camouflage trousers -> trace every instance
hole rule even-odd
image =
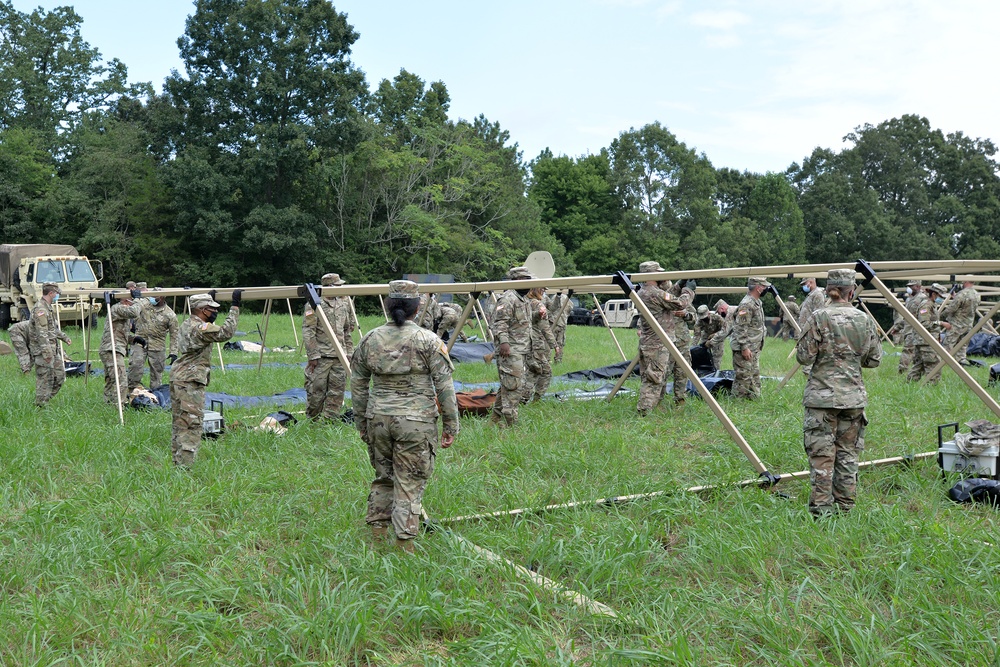
[[[65,366],[62,362],[47,363],[39,357],[34,360],[36,376],[36,384],[35,403],[37,407],[42,407],[58,393],[65,380]]]
[[[166,350],[147,350],[143,345],[133,345],[129,359],[128,370],[128,387],[129,391],[141,385],[147,362],[150,369],[149,389],[161,386],[166,360]]]
[[[969,331],[972,327],[964,328],[954,328],[947,330],[944,345],[949,351],[954,350],[952,353],[956,361],[962,362],[966,361],[967,345],[963,345],[960,349],[955,349],[960,341]]]
[[[898,368],[898,374],[905,374],[910,368],[912,364],[914,352],[914,346],[904,344],[901,354],[900,361]]]
[[[547,390],[551,382],[552,376],[552,370],[549,358],[549,352],[546,347],[544,353],[540,350],[534,351],[526,356],[526,375],[525,386],[521,398],[521,404],[525,404],[532,400],[540,400]]]
[[[437,422],[418,421],[406,416],[376,415],[368,419],[367,442],[370,461],[376,475],[368,497],[366,523],[379,525],[391,521],[398,539],[414,539],[418,534],[421,522],[422,499],[426,486],[434,468],[435,456],[435,443],[439,440]]]
[[[518,408],[522,396],[526,389],[526,381],[525,356],[512,351],[508,357],[503,359],[498,353],[495,357],[498,370],[500,383],[500,389],[493,407],[492,417],[494,421],[504,420],[507,425],[513,425],[518,417]]]
[[[741,351],[733,350],[732,355],[735,377],[733,383],[732,396],[755,400],[761,398],[761,385],[759,363],[759,350],[751,349],[751,359],[745,361]]]
[[[554,357],[554,363],[560,363],[562,360],[563,352],[565,347],[566,335],[566,326],[561,326],[557,327],[553,327],[552,330],[556,343],[556,349],[557,351]]]
[[[305,377],[305,387],[307,394],[306,415],[312,419],[322,418],[328,420],[334,421],[340,418],[344,402],[344,397],[347,380],[347,373],[338,358],[320,357],[312,371],[306,370]]]
[[[932,368],[940,361],[938,356],[929,345],[915,345],[913,349],[912,363],[905,379],[909,382],[919,381],[923,376],[928,375]],[[930,384],[935,384],[940,380],[941,374],[940,368],[934,375],[929,377],[927,381]]]
[[[783,322],[779,331],[776,336],[786,341],[791,337],[795,336],[795,330],[789,323]]]
[[[858,459],[864,447],[864,439],[867,421],[863,408],[844,409],[811,408],[806,406],[804,420],[804,448],[809,460],[811,489],[809,504],[809,511],[816,515],[827,514],[838,508],[847,512],[854,506],[858,472]]]
[[[711,353],[712,361],[715,370],[720,370],[724,355],[724,342],[720,342],[716,344],[708,345]]]
[[[116,383],[115,379],[116,373],[118,378],[118,403],[126,404],[128,392],[128,380],[126,370],[126,359],[124,355],[115,354],[114,359],[111,351],[99,353],[104,369],[104,401],[114,406],[116,393]]]
[[[640,386],[637,410],[640,415],[646,415],[659,404],[665,392],[667,375],[672,375],[674,380],[674,402],[682,402],[686,394],[686,378],[680,366],[674,363],[667,349],[661,345],[654,345],[646,347],[640,346],[639,353]],[[690,354],[688,350],[688,360]]]
[[[204,404],[206,386],[198,383],[172,380],[170,384],[171,409],[172,413],[172,430],[171,447],[173,464],[187,467],[193,464],[202,440],[203,432]]]

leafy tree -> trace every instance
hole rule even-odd
[[[747,201],[746,213],[756,226],[759,233],[758,237],[767,239],[767,243],[761,243],[756,246],[757,255],[751,258],[752,263],[759,265],[797,264],[805,262],[805,232],[803,222],[803,214],[796,200],[796,194],[783,175],[768,173],[758,179]]]

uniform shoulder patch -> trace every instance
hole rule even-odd
[[[919,314],[924,314],[928,312],[928,309],[924,308],[919,310]]]

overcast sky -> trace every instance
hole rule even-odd
[[[501,124],[530,160],[548,146],[555,154],[579,155],[602,150],[622,131],[658,120],[690,147],[706,154],[716,167],[780,172],[819,146],[840,149],[843,136],[858,126],[912,113],[927,117],[935,128],[1000,141],[1000,89],[995,82],[996,30],[1000,17],[1000,2],[983,0],[547,0],[493,2],[413,0],[346,0],[334,3],[360,34],[351,58],[374,86],[405,68],[427,81],[443,80],[452,96],[452,118],[486,117]],[[107,58],[117,57],[128,65],[131,79],[152,81],[158,89],[172,68],[182,68],[175,44],[194,5],[185,1],[85,0],[65,2],[13,0],[18,10],[73,4],[83,19],[82,35]]]

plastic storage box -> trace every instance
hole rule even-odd
[[[998,458],[1000,458],[1000,446],[991,446],[978,455],[970,457],[963,454],[958,448],[954,440],[943,441],[942,430],[949,427],[954,427],[957,434],[958,428],[957,422],[938,426],[939,440],[938,457],[939,467],[945,472],[957,473],[970,477],[980,477],[997,478]]]

